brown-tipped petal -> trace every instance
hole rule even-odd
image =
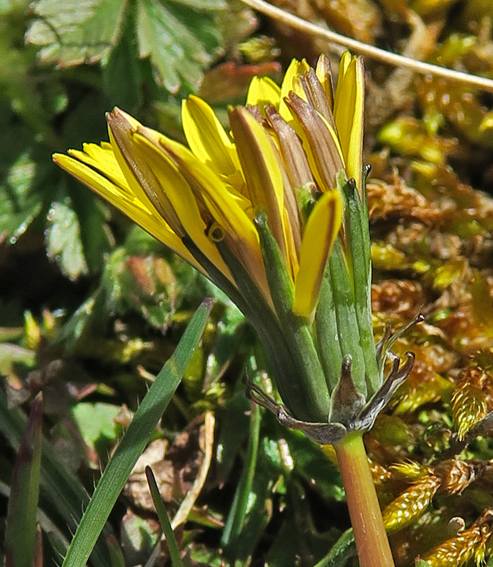
[[[302,128],[308,144],[306,149],[309,159],[313,160],[318,181],[320,185],[325,191],[330,190],[337,186],[336,175],[344,166],[340,145],[335,131],[331,127],[313,107],[307,103],[292,91],[286,100],[288,106],[296,116]]]
[[[107,114],[107,121],[114,154],[127,181],[136,195],[139,196],[143,193],[171,228],[180,238],[184,236],[185,232],[179,219],[162,187],[148,163],[142,158],[133,140],[133,136],[139,128],[140,124],[127,114],[116,108],[112,112]]]
[[[252,116],[256,119],[259,124],[264,125],[265,125],[265,121],[260,110],[260,107],[257,105],[249,105],[249,104],[245,106],[245,107]]]
[[[269,140],[281,166],[282,183],[284,190],[284,210],[282,213],[282,217],[287,253],[287,262],[291,269],[291,275],[294,277],[298,270],[298,259],[301,243],[301,221],[295,191],[290,177],[287,172],[281,142],[278,135],[276,140],[274,134],[271,129],[272,124],[261,115],[259,107],[248,105],[246,108],[269,135]],[[263,110],[267,114],[268,108],[278,115],[280,121],[282,121],[273,105],[269,105]],[[300,145],[300,149],[302,152],[301,144],[293,129],[293,133],[296,137]],[[304,153],[303,156],[306,160]]]
[[[327,98],[329,102],[330,108],[333,109],[334,105],[334,84],[330,62],[328,58],[325,54],[321,54],[317,62],[316,70],[316,74],[321,84]]]
[[[300,78],[301,84],[309,102],[329,123],[336,130],[334,119],[332,113],[331,105],[321,84],[316,74],[313,69],[311,69]]]
[[[314,185],[314,179],[305,153],[300,139],[293,128],[288,124],[284,120],[273,106],[267,106],[265,110],[269,123],[278,137],[280,149],[285,167],[289,178],[293,187],[297,188],[312,185]]]

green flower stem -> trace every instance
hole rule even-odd
[[[383,521],[362,437],[362,432],[356,432],[348,435],[334,446],[336,453],[345,491],[359,558],[360,567],[394,567],[394,563]]]

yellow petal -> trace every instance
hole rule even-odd
[[[73,150],[69,150],[69,154],[73,157],[100,171],[114,183],[123,188],[128,186],[128,185],[115,157],[113,150],[110,144],[104,147],[96,144],[86,143],[83,146],[83,151]]]
[[[265,105],[273,105],[277,110],[279,107],[280,98],[281,94],[281,90],[279,86],[275,84],[273,80],[268,77],[262,77],[254,76],[251,81],[249,86],[246,103],[247,105],[258,106],[262,110]]]
[[[302,61],[293,59],[285,73],[281,87],[281,99],[279,107],[279,113],[284,120],[289,123],[292,121],[293,117],[291,110],[286,104],[284,99],[288,96],[291,91],[295,93],[306,101],[306,97],[302,88],[297,79],[299,75],[309,71],[310,67],[304,58]]]
[[[232,188],[227,186],[213,171],[206,167],[185,147],[162,136],[160,143],[192,188],[192,190],[198,191],[217,223],[232,237],[230,241],[236,255],[243,264],[266,298],[270,298],[257,232],[252,219],[253,214],[251,202],[247,211],[245,205],[246,199],[238,197]]]
[[[230,110],[230,121],[237,148],[239,158],[247,184],[254,211],[264,210],[267,216],[269,227],[277,241],[283,255],[286,259],[286,245],[283,225],[284,195],[283,179],[280,162],[275,147],[263,128],[245,108],[239,107]]]
[[[320,290],[327,261],[340,228],[342,220],[342,207],[339,193],[335,190],[323,194],[316,204],[308,219],[305,230],[301,247],[299,269],[295,282],[295,293],[292,311],[297,315],[309,318],[317,306]]]
[[[219,121],[212,108],[204,101],[198,97],[191,95],[188,99],[184,100],[182,106],[182,122],[184,131],[189,147],[199,160],[224,176],[232,175],[239,168],[239,164],[234,145]]]
[[[216,220],[230,233],[240,238],[244,238],[254,248],[258,243],[258,238],[252,220],[240,205],[236,194],[232,194],[230,188],[210,169],[203,166],[195,156],[184,147],[169,140],[163,140],[162,145],[185,178],[207,203]]]
[[[167,246],[192,265],[204,273],[204,271],[187,250],[181,240],[155,211],[140,201],[132,194],[128,185],[120,187],[104,177],[104,163],[99,163],[98,168],[103,174],[98,173],[77,159],[61,154],[55,154],[52,159],[61,167],[110,203],[135,222],[155,238]]]
[[[204,221],[197,201],[189,184],[169,157],[151,141],[139,133],[133,135],[134,149],[134,155],[138,162],[145,161],[154,175],[161,189],[161,193],[166,195],[184,230],[200,251],[233,283],[232,276],[213,242],[207,235],[208,227]]]
[[[355,179],[358,190],[362,192],[363,172],[362,154],[363,148],[364,118],[364,70],[361,58],[352,57],[347,51],[341,59],[339,74],[335,96],[334,111],[334,117],[340,140],[348,177]]]

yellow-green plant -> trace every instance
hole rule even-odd
[[[268,354],[282,405],[276,403],[254,384],[248,383],[250,397],[274,412],[281,423],[300,430],[321,444],[333,444],[345,486],[361,567],[387,567],[393,563],[363,443],[362,436],[412,368],[414,357],[409,353],[404,364],[390,351],[394,338],[386,334],[377,347],[374,342],[370,300],[371,272],[370,245],[362,152],[364,111],[364,73],[362,60],[347,53],[341,58],[337,87],[334,91],[328,59],[321,57],[315,71],[304,61],[292,61],[280,88],[267,78],[255,78],[250,86],[246,104],[229,110],[230,134],[222,126],[209,105],[193,95],[183,103],[182,121],[188,147],[144,126],[118,108],[108,115],[110,143],[84,145],[83,151],[69,150],[69,156],[55,154],[56,162],[192,264],[228,294],[254,326]],[[390,372],[384,380],[385,361],[390,360]]]

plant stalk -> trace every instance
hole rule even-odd
[[[380,508],[364,445],[362,431],[347,435],[343,440],[334,445],[343,482],[359,558],[360,567],[395,567],[390,547],[383,522]]]

